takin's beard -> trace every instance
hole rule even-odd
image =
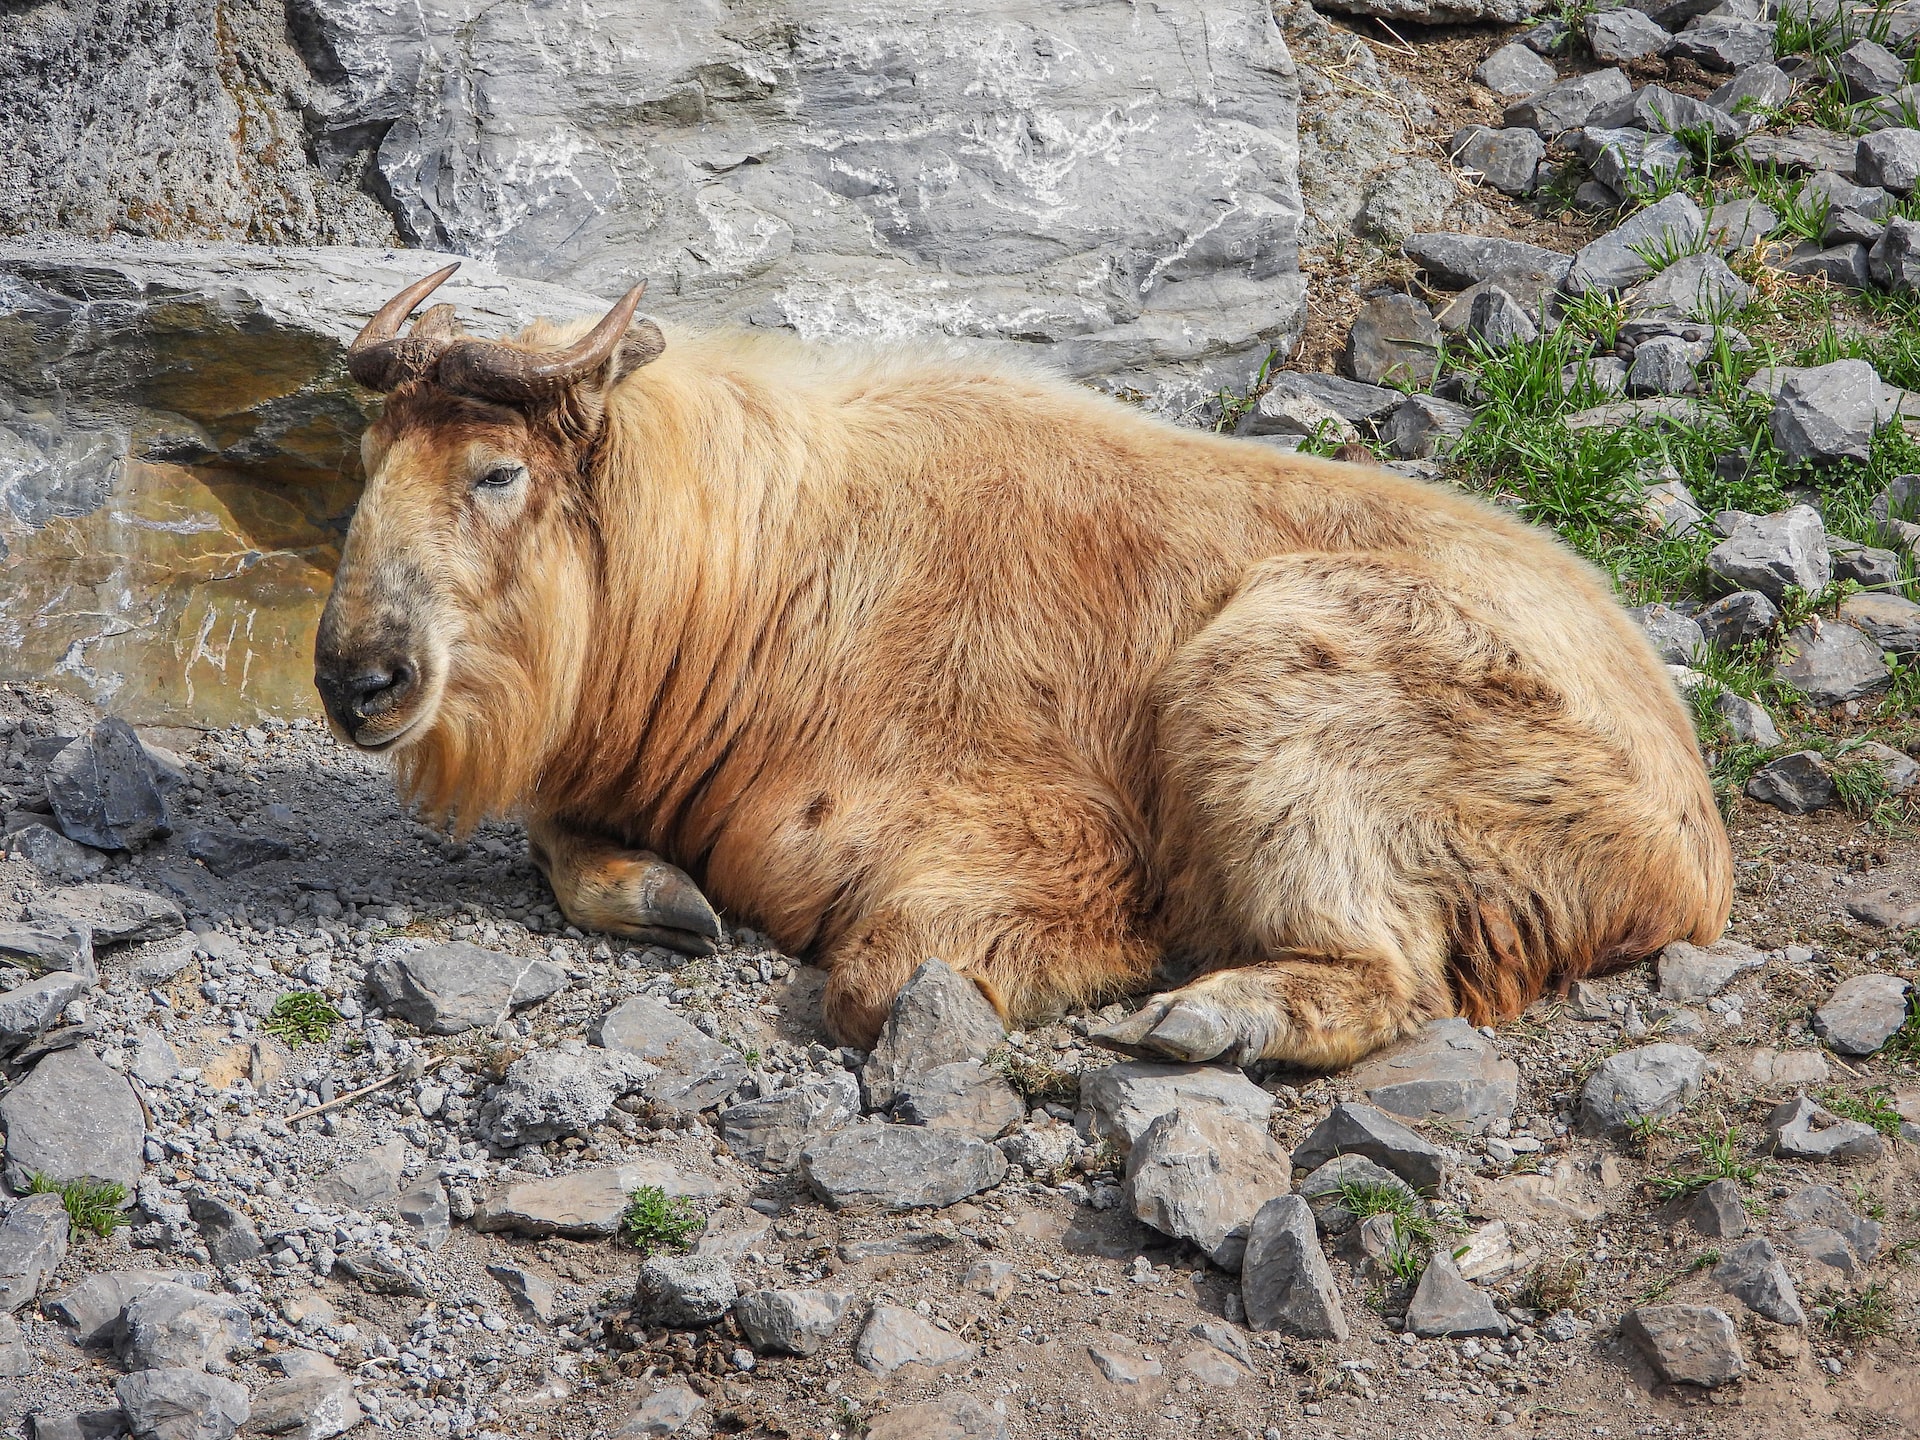
[[[468,637],[452,649],[445,689],[425,734],[395,755],[395,778],[403,796],[419,807],[426,819],[464,838],[484,819],[515,812],[536,792],[550,757],[564,738],[577,686],[578,656],[498,635],[483,639]],[[551,612],[539,629],[521,628],[520,635],[584,635],[591,632],[583,621]]]

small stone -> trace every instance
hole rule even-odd
[[[1855,103],[1890,94],[1907,82],[1906,62],[1881,45],[1869,39],[1860,39],[1843,51],[1833,63],[1835,72],[1846,88],[1848,98]]]
[[[1868,258],[1868,276],[1872,283],[1899,294],[1908,294],[1920,289],[1920,223],[1898,217],[1888,220],[1885,232],[1871,248]]]
[[[1753,65],[1771,62],[1774,57],[1774,26],[1770,24],[1738,19],[1709,16],[1695,21],[1671,39],[1666,54],[1690,60],[1708,70],[1732,73]]]
[[[962,1277],[962,1285],[968,1290],[998,1302],[1004,1301],[1012,1294],[1016,1286],[1015,1270],[1011,1262],[983,1257],[973,1262]]]
[[[1708,1306],[1676,1305],[1642,1306],[1628,1313],[1621,1322],[1621,1332],[1643,1354],[1663,1381],[1715,1388],[1741,1376],[1746,1365],[1732,1320],[1721,1310]]]
[[[1004,1040],[1005,1026],[976,983],[937,960],[927,960],[916,970],[899,993],[861,1076],[870,1108],[891,1110],[908,1078],[939,1066],[969,1060],[984,1061]]]
[[[1136,1347],[1116,1336],[1108,1345],[1088,1345],[1088,1353],[1095,1366],[1108,1381],[1116,1385],[1136,1385],[1161,1376],[1163,1368],[1158,1360],[1132,1353]]]
[[[489,1030],[519,1008],[547,999],[567,987],[567,973],[557,965],[487,950],[464,941],[430,946],[381,959],[369,971],[369,990],[377,1005],[431,1035],[453,1035],[472,1029]]]
[[[1355,425],[1316,397],[1290,390],[1269,389],[1247,411],[1235,433],[1256,436],[1298,436],[1326,442],[1357,443],[1361,433]]]
[[[1340,1235],[1350,1229],[1358,1217],[1345,1208],[1344,1198],[1355,1189],[1377,1189],[1383,1187],[1403,1193],[1411,1206],[1417,1210],[1421,1203],[1419,1193],[1398,1176],[1359,1154],[1341,1154],[1325,1162],[1300,1181],[1296,1193],[1314,1208],[1319,1229],[1331,1235]]]
[[[1789,633],[1782,645],[1773,678],[1803,694],[1812,705],[1824,707],[1862,699],[1887,689],[1892,681],[1881,650],[1865,633],[1841,621],[1823,622],[1817,617]]]
[[[18,1321],[9,1313],[0,1310],[0,1378],[16,1378],[34,1372],[38,1363],[37,1356],[28,1344]]]
[[[1338,1155],[1362,1155],[1401,1177],[1422,1194],[1437,1194],[1448,1168],[1449,1156],[1373,1106],[1349,1103],[1336,1106],[1291,1154],[1292,1166],[1313,1171]]]
[[[1491,349],[1500,350],[1516,345],[1532,344],[1538,337],[1538,328],[1526,310],[1514,296],[1497,285],[1490,285],[1475,296],[1465,332]]]
[[[252,1417],[248,1424],[249,1434],[278,1436],[288,1440],[331,1440],[360,1424],[366,1414],[355,1395],[352,1379],[331,1366],[290,1376],[262,1387],[252,1398]]]
[[[258,1257],[265,1249],[254,1223],[244,1212],[214,1194],[199,1192],[189,1198],[188,1206],[189,1213],[202,1235],[214,1264],[223,1268],[244,1264]]]
[[[1514,1243],[1512,1232],[1504,1221],[1494,1221],[1473,1232],[1466,1245],[1455,1250],[1452,1256],[1463,1278],[1469,1281],[1499,1281],[1529,1266],[1539,1258],[1540,1252],[1536,1247],[1521,1251]]]
[[[954,1131],[904,1125],[864,1124],[849,1127],[810,1145],[800,1158],[799,1175],[822,1201],[835,1210],[868,1205],[898,1211],[920,1208],[942,1208],[999,1184],[1006,1172],[1007,1160],[996,1147]]]
[[[73,1328],[75,1345],[88,1346],[113,1343],[118,1338],[122,1314],[128,1302],[157,1285],[176,1285],[204,1289],[208,1278],[200,1272],[177,1270],[118,1270],[89,1275],[64,1294],[44,1302],[42,1308],[49,1317]],[[46,1207],[64,1214],[59,1204]]]
[[[1793,1281],[1768,1239],[1756,1238],[1730,1252],[1712,1272],[1713,1280],[1757,1314],[1782,1325],[1803,1326],[1807,1323]]]
[[[1436,1250],[1423,1273],[1407,1311],[1406,1327],[1417,1335],[1428,1337],[1454,1337],[1487,1335],[1505,1338],[1511,1331],[1510,1323],[1496,1311],[1488,1295],[1463,1278],[1450,1254]]]
[[[1750,250],[1754,244],[1772,234],[1779,224],[1779,216],[1773,208],[1756,199],[1748,198],[1717,203],[1706,212],[1706,228],[1708,236],[1723,253]]]
[[[1876,1160],[1884,1154],[1885,1143],[1875,1128],[1862,1122],[1841,1119],[1801,1094],[1777,1107],[1769,1114],[1766,1124],[1772,1149],[1780,1155],[1807,1160]]]
[[[61,1196],[57,1194],[29,1195],[13,1202],[0,1225],[0,1313],[11,1314],[36,1298],[43,1284],[66,1256],[70,1226]]]
[[[162,1034],[151,1027],[142,1027],[137,1033],[137,1042],[127,1066],[128,1073],[149,1086],[163,1086],[178,1076],[181,1068],[178,1056]]]
[[[1408,295],[1392,293],[1368,299],[1354,320],[1347,340],[1344,367],[1352,379],[1365,384],[1427,386],[1434,380],[1444,337],[1427,307]]]
[[[0,1054],[11,1054],[36,1039],[55,1023],[69,1004],[87,995],[92,987],[82,975],[66,972],[55,972],[27,981],[8,992],[0,992]]]
[[[103,1064],[87,1046],[78,1045],[46,1055],[26,1078],[0,1099],[0,1123],[6,1128],[6,1183],[17,1193],[25,1191],[35,1173],[60,1184],[80,1179],[121,1184],[130,1195],[142,1175],[146,1119],[125,1075]]]
[[[1593,122],[1595,118],[1631,94],[1632,86],[1619,69],[1603,69],[1560,81],[1508,106],[1504,116],[1504,124],[1532,129],[1549,139]]]
[[[1627,375],[1628,393],[1636,395],[1690,394],[1697,386],[1691,345],[1676,338],[1662,337],[1647,341],[1637,347]]]
[[[1756,165],[1773,167],[1777,170],[1815,172],[1826,170],[1838,171],[1848,178],[1856,178],[1856,144],[1852,137],[1809,125],[1796,125],[1782,132],[1770,131],[1749,135],[1738,151]]]
[[[1346,1341],[1349,1332],[1335,1281],[1318,1241],[1315,1219],[1305,1199],[1298,1195],[1280,1195],[1266,1202],[1255,1215],[1248,1233],[1242,1271],[1241,1291],[1249,1325],[1259,1331],[1275,1330],[1300,1337]]]
[[[542,1323],[550,1323],[553,1317],[556,1296],[552,1282],[543,1276],[520,1265],[502,1263],[487,1265],[487,1273],[503,1287],[521,1312]]]
[[[48,763],[45,789],[61,832],[71,840],[103,850],[136,850],[173,832],[151,761],[130,724],[115,717],[97,722],[87,734],[67,744]]]
[[[1779,613],[1772,601],[1759,590],[1741,590],[1704,606],[1694,617],[1708,643],[1718,650],[1725,652],[1737,649],[1768,634],[1778,621]],[[1915,606],[1916,619],[1920,621],[1920,606]]]
[[[1627,366],[1612,356],[1583,360],[1564,369],[1562,373],[1562,388],[1570,393],[1583,383],[1590,383],[1604,395],[1620,396],[1626,393]]]
[[[1651,276],[1654,268],[1641,251],[1657,246],[1687,247],[1703,233],[1706,221],[1692,198],[1677,191],[1643,210],[1579,251],[1567,273],[1566,286],[1572,294],[1623,290]]]
[[[807,1147],[842,1129],[860,1116],[859,1082],[844,1072],[831,1072],[815,1080],[727,1108],[720,1113],[720,1135],[734,1155],[764,1171],[779,1173],[793,1171]]]
[[[689,1427],[707,1402],[687,1385],[675,1383],[656,1387],[635,1411],[613,1433],[613,1440],[646,1440],[691,1432]]]
[[[1850,894],[1844,903],[1848,913],[1864,923],[1888,930],[1909,928],[1920,924],[1920,891],[1903,880],[1862,893]]]
[[[1617,64],[1661,53],[1671,38],[1666,31],[1654,23],[1642,12],[1628,8],[1594,12],[1586,18],[1585,31],[1589,48],[1596,59],[1607,64]]]
[[[1711,1238],[1738,1239],[1747,1233],[1749,1222],[1738,1184],[1731,1179],[1721,1178],[1710,1182],[1695,1198],[1688,1211],[1689,1222],[1698,1233]]]
[[[1179,1108],[1190,1114],[1209,1110],[1258,1128],[1264,1128],[1274,1110],[1274,1098],[1234,1066],[1125,1061],[1081,1074],[1081,1102],[1089,1131],[1097,1139],[1111,1139],[1122,1153],[1129,1151],[1156,1119]]]
[[[499,1149],[510,1149],[527,1144],[541,1144],[570,1135],[585,1135],[611,1115],[616,1101],[641,1089],[655,1072],[652,1066],[625,1053],[613,1051],[574,1053],[564,1050],[539,1050],[515,1060],[491,1098],[480,1109],[477,1128],[484,1139]]]
[[[632,1192],[643,1187],[658,1187],[670,1196],[706,1198],[716,1193],[713,1181],[705,1176],[689,1175],[664,1162],[639,1161],[621,1165],[575,1171],[549,1179],[517,1182],[486,1200],[473,1215],[474,1228],[480,1232],[511,1231],[536,1238],[554,1234],[573,1239],[605,1239],[615,1234]]]
[[[396,1137],[366,1150],[360,1158],[331,1168],[316,1179],[313,1189],[316,1198],[348,1209],[364,1212],[397,1194],[400,1188],[407,1151],[406,1142]]]
[[[1883,1228],[1878,1222],[1857,1214],[1838,1190],[1828,1185],[1809,1185],[1797,1191],[1779,1204],[1778,1212],[1781,1222],[1801,1227],[1829,1229],[1843,1240],[1847,1249],[1861,1262],[1869,1264],[1879,1256],[1883,1241]]]
[[[1690,489],[1680,480],[1672,479],[1649,484],[1641,494],[1640,509],[1664,535],[1676,537],[1685,536],[1700,529],[1706,517]],[[1704,628],[1694,621],[1696,630]]]
[[[215,876],[227,878],[260,865],[288,859],[292,853],[291,846],[278,838],[225,829],[198,828],[189,832],[186,839],[187,851],[190,857],[199,861]]]
[[[1836,1052],[1849,1055],[1875,1054],[1903,1027],[1908,1017],[1910,984],[1899,976],[1881,973],[1856,976],[1842,982],[1815,1012],[1812,1027]]]
[[[1638,129],[1609,130],[1591,126],[1583,128],[1575,139],[1576,147],[1592,168],[1593,178],[1613,192],[1624,197],[1639,194],[1668,184],[1676,177],[1690,174],[1693,168],[1692,152],[1672,135],[1650,135]]]
[[[1752,302],[1753,290],[1717,255],[1701,253],[1684,257],[1633,288],[1626,297],[1631,313],[1642,316],[1675,316],[1688,319],[1709,319],[1742,309]]]
[[[393,1206],[396,1216],[408,1229],[414,1242],[429,1251],[438,1251],[452,1236],[452,1217],[446,1189],[437,1178],[431,1178],[399,1195]]]
[[[1700,947],[1685,941],[1671,941],[1658,957],[1658,992],[1662,998],[1682,1001],[1708,998],[1720,994],[1732,981],[1748,971],[1764,967],[1767,957],[1753,948],[1729,939],[1724,939],[1709,947]]]
[[[1713,701],[1714,710],[1726,719],[1734,741],[1744,744],[1755,744],[1770,749],[1777,747],[1782,743],[1782,738],[1767,711],[1755,702],[1728,690],[1722,690]]]
[[[875,1419],[866,1432],[867,1440],[1011,1440],[1006,1420],[980,1399],[967,1394],[950,1394],[926,1402],[888,1411]]]
[[[1860,185],[1880,187],[1900,195],[1909,194],[1920,180],[1920,130],[1908,128],[1888,128],[1859,138],[1855,156],[1855,177]]]
[[[144,1289],[126,1304],[115,1346],[120,1359],[132,1369],[189,1368],[225,1373],[230,1367],[229,1353],[252,1342],[252,1326],[245,1309],[229,1297],[177,1284],[161,1284]]]
[[[1539,275],[1556,286],[1566,274],[1571,260],[1565,254],[1517,241],[1448,232],[1424,232],[1410,236],[1402,245],[1403,252],[1439,287],[1457,289],[1517,275]]]
[[[1268,390],[1251,410],[1249,420],[1240,433],[1265,434],[1261,427],[1261,405],[1268,396],[1282,397],[1293,396],[1314,401],[1352,425],[1371,425],[1391,411],[1405,396],[1398,390],[1362,384],[1336,375],[1288,371],[1271,376]]]
[[[1290,1190],[1290,1173],[1286,1153],[1260,1129],[1207,1110],[1176,1110],[1156,1120],[1134,1146],[1128,1158],[1123,1196],[1132,1215],[1165,1234],[1192,1242],[1223,1269],[1238,1270],[1253,1219],[1267,1201]]]
[[[1838,612],[1839,619],[1862,630],[1883,650],[1903,655],[1920,653],[1920,605],[1894,594],[1853,594],[1843,600]]]
[[[1835,581],[1851,581],[1869,591],[1890,592],[1898,585],[1900,577],[1900,556],[1891,550],[1865,546],[1829,535],[1829,546]]]
[[[1757,1049],[1749,1057],[1749,1071],[1760,1085],[1767,1088],[1782,1089],[1825,1083],[1831,1078],[1831,1069],[1823,1054],[1816,1050],[1793,1050]]]
[[[1548,57],[1566,52],[1573,40],[1573,33],[1567,24],[1556,17],[1549,17],[1522,34],[1519,41],[1535,53],[1543,57]]]
[[[1867,461],[1877,420],[1881,386],[1874,368],[1863,360],[1842,360],[1794,373],[1785,380],[1775,398],[1770,430],[1775,443],[1787,458],[1796,462],[1826,463],[1838,460]]]
[[[1452,449],[1471,424],[1474,412],[1466,408],[1431,396],[1410,396],[1394,410],[1380,431],[1392,453],[1403,459],[1422,459],[1443,454]]]
[[[995,1143],[1012,1164],[1018,1165],[1036,1178],[1054,1176],[1064,1171],[1085,1147],[1072,1125],[1056,1122],[1045,1125],[1027,1124]]]
[[[1708,96],[1708,104],[1743,121],[1751,129],[1768,112],[1783,107],[1792,94],[1793,81],[1773,63],[1762,63],[1743,68],[1731,79]]]
[[[1697,1092],[1705,1072],[1705,1058],[1699,1051],[1684,1045],[1661,1043],[1620,1052],[1602,1061],[1589,1076],[1581,1094],[1580,1117],[1582,1128],[1591,1133],[1617,1134],[1627,1131],[1638,1120],[1670,1117],[1678,1112]]]
[[[1415,1038],[1370,1057],[1352,1072],[1351,1079],[1382,1111],[1419,1122],[1440,1120],[1459,1125],[1474,1134],[1493,1120],[1512,1116],[1518,1096],[1518,1067],[1464,1019],[1452,1017],[1432,1021]]]
[[[1500,46],[1475,68],[1472,79],[1500,96],[1528,96],[1552,86],[1559,79],[1555,67],[1527,45],[1515,42]]]
[[[1729,537],[1708,553],[1707,567],[1729,585],[1762,593],[1777,605],[1791,586],[1813,595],[1824,589],[1831,579],[1831,558],[1827,547],[1825,525],[1812,506],[1797,505],[1775,516],[1741,516]]]
[[[112,884],[78,885],[28,900],[25,918],[31,922],[83,926],[90,932],[94,946],[167,939],[185,930],[185,918],[175,903],[145,890]]]
[[[1704,102],[1657,85],[1645,85],[1589,122],[1595,126],[1608,129],[1637,129],[1654,134],[1674,135],[1684,130],[1709,133],[1717,143],[1731,144],[1745,132],[1742,125],[1732,117]]]
[[[84,927],[73,925],[46,926],[0,923],[0,963],[23,966],[37,972],[61,972],[79,976],[91,984],[98,984],[98,971],[94,959],[91,931]]]
[[[1023,1099],[1003,1075],[973,1059],[932,1068],[908,1077],[895,1104],[895,1115],[904,1123],[951,1129],[983,1139],[994,1139],[1020,1123],[1027,1113]]]
[[[733,1305],[734,1314],[749,1342],[760,1352],[806,1356],[813,1354],[829,1341],[856,1299],[852,1293],[817,1290],[782,1290],[766,1289],[743,1295]]]
[[[250,1395],[244,1386],[197,1369],[185,1368],[150,1369],[117,1378],[113,1390],[135,1440],[229,1440],[251,1417]]]
[[[1534,191],[1541,162],[1546,156],[1546,143],[1534,130],[1514,127],[1496,129],[1483,126],[1469,126],[1454,135],[1448,151],[1457,165],[1467,170],[1478,173],[1485,182],[1506,194],[1522,198]]]
[[[642,1262],[635,1295],[635,1308],[644,1324],[680,1329],[709,1325],[724,1317],[739,1296],[730,1266],[715,1257],[694,1255],[680,1256],[655,1255]]]
[[[1755,770],[1744,789],[1748,798],[1792,814],[1805,814],[1835,805],[1839,798],[1825,758],[1816,751],[1800,751],[1771,761]]]
[[[897,1305],[877,1304],[858,1338],[855,1351],[856,1361],[864,1368],[884,1376],[910,1364],[938,1366],[972,1360],[978,1348],[937,1327],[911,1310]]]
[[[105,853],[73,842],[47,826],[37,823],[25,823],[7,832],[0,848],[24,857],[43,875],[63,883],[73,883],[92,879],[105,871],[110,857]]]

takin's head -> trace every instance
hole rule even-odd
[[[636,287],[584,337],[562,348],[542,344],[552,333],[538,328],[504,344],[463,337],[447,304],[434,307],[402,338],[400,323],[458,267],[450,266],[399,293],[373,317],[349,350],[349,370],[360,383],[389,395],[382,414],[362,439],[366,482],[317,633],[315,683],[337,735],[362,750],[396,752],[402,779],[435,810],[458,804],[464,820],[514,802],[564,717],[591,632],[590,598],[597,532],[589,483],[609,388],[664,349],[658,326],[633,316],[644,287]]]

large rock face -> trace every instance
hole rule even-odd
[[[239,245],[91,244],[46,237],[0,244],[0,676],[62,682],[134,720],[217,724],[267,713],[316,713],[311,690],[312,633],[357,491],[357,438],[376,402],[344,373],[344,346],[390,293],[444,257],[340,247],[272,249]],[[467,265],[445,291],[478,333],[506,331],[545,313],[577,315],[600,307],[596,298]]]
[[[358,483],[356,444],[371,402],[344,377],[341,349],[379,300],[438,265],[438,254],[378,248],[392,239],[477,259],[443,293],[477,334],[595,310],[644,277],[651,311],[670,324],[790,329],[809,339],[1015,345],[1063,372],[1180,414],[1249,379],[1303,324],[1295,64],[1261,0],[999,0],[933,8],[883,2],[593,6],[584,0],[394,6],[367,0],[95,0],[0,12],[0,120],[26,147],[0,179],[0,251],[0,677],[56,678],[134,720],[211,723],[313,709],[308,676],[312,631]],[[153,241],[350,241],[352,247],[285,249]]]
[[[297,0],[297,27],[317,78],[321,164],[350,173],[364,152],[408,239],[610,296],[647,278],[651,304],[668,320],[791,327],[807,338],[957,336],[1034,341],[1066,372],[1198,400],[1226,376],[1236,385],[1300,320],[1295,70],[1273,17],[1261,0],[1174,0],[1148,8],[1117,0],[968,0],[940,7],[854,0],[759,5],[643,3],[614,7],[569,0],[502,6],[481,0],[394,6],[371,0]]]

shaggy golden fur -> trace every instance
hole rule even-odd
[[[1511,1018],[1553,981],[1641,960],[1675,937],[1711,943],[1729,912],[1731,858],[1686,714],[1658,660],[1597,575],[1543,532],[1459,494],[1381,473],[1180,429],[1055,379],[982,363],[828,354],[777,338],[670,336],[663,355],[629,374],[623,361],[556,404],[509,409],[413,381],[396,391],[366,440],[368,484],[323,626],[321,651],[336,662],[398,645],[417,657],[422,680],[405,705],[351,737],[396,750],[402,783],[431,809],[463,820],[521,810],[567,914],[584,927],[648,931],[664,855],[729,912],[830,967],[827,1020],[841,1041],[870,1045],[901,982],[930,955],[974,977],[1009,1016],[1032,1016],[1144,988],[1162,964],[1198,977],[1150,1002],[1118,1042],[1178,1057],[1342,1064],[1438,1015]],[[516,343],[541,348],[577,333],[538,327]],[[505,461],[525,466],[514,486],[479,483]]]

